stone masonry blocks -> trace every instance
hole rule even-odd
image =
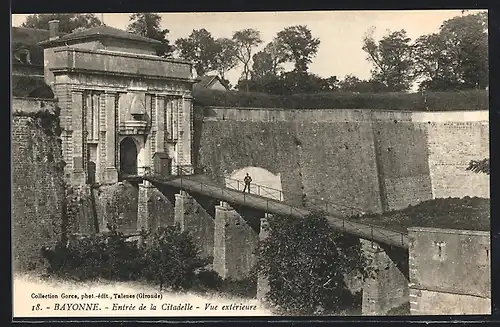
[[[149,222],[150,213],[149,211],[150,207],[148,205],[148,201],[152,194],[155,189],[149,182],[145,181],[143,183],[139,184],[138,203],[137,227],[138,232],[143,229],[148,230],[150,229]]]
[[[118,181],[118,173],[117,168],[115,165],[116,162],[115,149],[117,141],[116,139],[115,118],[115,112],[117,109],[115,105],[117,94],[110,92],[105,94],[105,105],[106,111],[105,126],[106,132],[104,141],[106,145],[105,147],[106,151],[106,165],[104,173],[104,183],[114,183]]]
[[[138,204],[137,226],[137,230],[141,230],[143,228],[148,231],[155,232],[159,227],[174,226],[174,209],[175,199],[173,191],[164,191],[162,192],[148,182],[139,185]]]
[[[36,124],[36,120],[22,112],[16,113],[24,103],[35,113],[37,109],[36,100],[24,100],[13,99],[12,138],[12,181],[13,185],[12,194],[12,240],[13,260],[12,264],[15,271],[42,267],[43,263],[39,256],[40,247],[44,245],[53,245],[59,238],[62,232],[62,226],[60,218],[64,196],[63,173],[59,166],[62,160],[62,153],[61,146],[56,136],[50,135]],[[56,116],[51,122],[51,129],[55,128]],[[44,104],[48,107],[52,104],[48,102]]]
[[[269,282],[267,278],[261,274],[258,274],[257,285],[257,299],[263,301],[265,301],[265,297],[268,292],[269,292],[270,288]],[[269,236],[268,225],[268,217],[263,217],[265,218],[261,218],[260,225],[259,241],[263,241],[264,240]]]
[[[412,227],[408,229],[409,238],[410,306],[411,315],[426,315],[447,314],[451,315],[474,314],[491,314],[491,255],[490,232],[431,228]]]
[[[393,308],[397,307],[409,301],[408,279],[394,261],[395,258],[388,254],[389,249],[385,251],[376,243],[365,240],[361,240],[364,255],[367,259],[370,270],[370,275],[364,282],[363,288],[362,311],[362,315],[383,315]]]
[[[205,205],[205,199],[196,198],[181,190],[180,194],[175,194],[175,223],[180,225],[181,229],[189,232],[194,239],[197,245],[200,249],[203,256],[214,256],[214,214],[210,208],[210,205]]]
[[[247,277],[256,263],[259,238],[259,233],[255,231],[247,221],[249,219],[261,219],[258,217],[251,217],[247,214],[242,215],[234,209],[224,204],[215,208],[214,258],[214,269],[222,278],[243,279]]]

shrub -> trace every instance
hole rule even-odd
[[[366,276],[364,258],[362,254],[360,242],[358,238],[339,233],[332,229],[325,217],[317,212],[303,219],[283,216],[275,216],[269,220],[269,236],[261,243],[258,264],[258,271],[264,276],[268,278],[270,290],[266,295],[266,301],[281,313],[290,314],[333,314],[354,303],[344,303],[354,299],[344,281],[344,276],[351,272],[357,271]]]
[[[220,275],[216,272],[212,270],[208,269],[200,269],[196,275],[196,280],[194,284],[192,290],[200,292],[207,292],[219,290],[223,282],[223,280]]]
[[[145,250],[146,266],[144,273],[146,280],[155,282],[160,285],[160,290],[165,286],[174,290],[187,289],[191,288],[194,284],[197,270],[202,268],[209,264],[211,260],[200,256],[200,251],[195,245],[187,231],[181,232],[180,227],[177,225],[160,229],[149,239]]]
[[[247,298],[251,299],[256,297],[257,293],[257,270],[253,269],[246,278],[240,280],[236,280],[231,278],[224,279],[218,289],[219,292],[226,294],[243,298]]]
[[[468,167],[465,169],[477,173],[483,173],[489,175],[490,175],[490,161],[489,157],[481,160],[471,160]]]
[[[143,270],[147,264],[147,260],[144,256],[142,249],[138,246],[137,241],[133,241],[127,240],[127,237],[116,231],[116,227],[112,227],[111,232],[106,238],[105,257],[107,260],[107,264],[103,266],[107,268],[102,277],[114,280],[136,280],[141,278]]]
[[[202,269],[196,275],[196,282],[193,286],[192,290],[205,293],[209,292],[212,293],[218,293],[225,296],[229,295],[238,297],[251,299],[255,298],[257,291],[257,276],[256,271],[252,271],[247,278],[239,280],[231,279],[233,278],[222,279],[220,275],[215,271]]]
[[[190,288],[193,283],[197,270],[205,266],[210,262],[210,258],[202,258],[199,251],[187,232],[181,232],[179,226],[163,228],[152,235],[141,233],[140,237],[145,241],[139,245],[137,241],[131,241],[129,237],[118,231],[115,226],[107,225],[110,230],[106,235],[74,236],[66,242],[61,241],[52,249],[43,247],[42,254],[49,264],[47,273],[62,277],[80,280],[101,278],[118,281],[144,280],[159,283],[160,289],[165,286],[177,290]]]
[[[42,255],[49,262],[48,273],[67,278],[82,280],[86,280],[98,278],[104,278],[112,280],[134,280],[140,278],[144,263],[142,256],[136,242],[127,241],[125,236],[121,233],[117,231],[115,227],[109,225],[110,231],[108,235],[77,236],[73,235],[66,243],[60,242],[56,245],[54,249],[42,248]]]
[[[15,97],[43,98],[46,99],[53,99],[54,95],[50,87],[45,82],[44,77],[36,77],[29,75],[12,75],[12,95]]]
[[[411,314],[410,309],[410,302],[406,302],[398,306],[393,308],[386,313],[387,316],[398,316],[405,315],[403,316],[409,315]]]

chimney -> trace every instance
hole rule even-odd
[[[59,20],[53,20],[49,22],[50,40],[54,40],[58,38],[59,30]]]

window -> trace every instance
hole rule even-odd
[[[178,140],[178,118],[179,112],[182,107],[182,98],[178,97],[167,97],[165,103],[166,111],[165,109],[166,115],[166,122],[165,120],[166,125],[167,139],[170,140]]]
[[[86,130],[88,133],[88,141],[95,142],[99,140],[99,123],[100,103],[100,99],[101,93],[92,91],[87,91],[85,96],[87,101],[85,102],[86,108]]]
[[[446,255],[446,243],[442,241],[434,241],[435,251],[436,251],[433,257],[435,260],[440,261],[445,261],[447,256]]]
[[[93,94],[92,99],[92,136],[94,140],[98,140],[99,138],[99,124],[100,104],[100,94]]]

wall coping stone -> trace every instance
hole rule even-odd
[[[254,111],[288,111],[292,112],[319,111],[351,111],[370,112],[381,113],[385,112],[392,113],[397,113],[415,116],[415,114],[424,115],[447,114],[479,113],[482,115],[487,115],[483,118],[486,120],[489,120],[488,115],[490,111],[486,109],[476,110],[469,110],[465,109],[459,110],[434,110],[430,111],[420,110],[409,110],[387,109],[382,109],[358,108],[354,109],[342,108],[287,108],[261,107],[241,107],[219,106],[209,106],[199,105],[195,104],[196,107],[214,109],[238,110],[247,111],[245,110]]]
[[[490,233],[491,232],[487,231],[465,230],[453,229],[429,228],[425,227],[408,227],[408,229],[407,229],[409,233],[414,232],[426,232],[430,233],[449,234],[468,235],[481,236],[485,236],[490,237]]]
[[[214,106],[201,106],[195,104],[195,107],[213,112],[203,113],[203,120],[210,121],[216,121],[220,120],[225,121],[266,121],[270,122],[285,121],[336,122],[388,122],[393,123],[404,122],[418,124],[460,124],[467,123],[472,124],[480,122],[487,124],[489,123],[489,110],[481,110],[431,111],[433,112],[419,111],[393,110],[377,109],[310,109],[306,108],[302,109],[270,108],[240,107]]]
[[[148,54],[139,54],[120,51],[101,49],[88,49],[76,47],[65,47],[54,50],[54,53],[67,51],[87,53],[96,54],[103,54],[113,56],[136,58],[155,61],[159,61],[175,63],[183,64],[191,66],[193,65],[192,62],[180,59],[170,58],[164,58],[159,56]]]

